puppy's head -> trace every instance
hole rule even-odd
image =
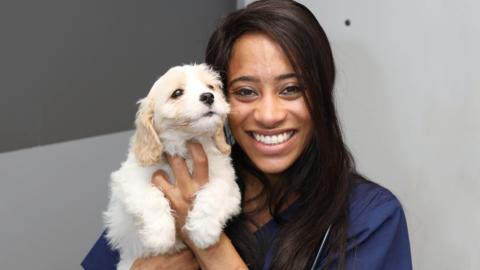
[[[189,65],[173,67],[155,82],[147,97],[139,101],[140,105],[136,121],[136,131],[132,143],[133,150],[141,165],[152,165],[160,160],[163,148],[162,138],[192,138],[200,136],[212,136],[218,149],[225,154],[229,153],[230,147],[225,141],[223,130],[223,124],[230,109],[223,95],[220,76],[206,65]]]

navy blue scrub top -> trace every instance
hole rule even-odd
[[[384,269],[395,270],[405,270],[412,269],[411,257],[406,219],[400,203],[396,197],[388,190],[376,184],[363,180],[353,188],[349,203],[349,226],[347,234],[347,269],[366,270]],[[84,270],[115,270],[119,259],[119,254],[108,245],[104,231],[82,263]],[[271,247],[279,228],[278,224],[272,219],[256,232],[257,238],[260,234],[263,240]],[[302,206],[296,201],[280,214],[286,220]],[[270,249],[267,253],[265,259],[264,270],[270,269],[272,254]],[[323,252],[316,269],[323,269],[325,262],[326,252]],[[337,269],[335,260],[329,269]],[[316,255],[314,250],[312,256]]]

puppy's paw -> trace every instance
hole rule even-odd
[[[214,244],[219,240],[220,235],[222,231],[222,226],[217,222],[210,220],[205,220],[201,222],[189,220],[190,222],[187,221],[187,223],[184,227],[184,229],[188,234],[188,235],[191,240],[197,247],[201,249],[205,249]]]
[[[144,227],[139,233],[141,242],[142,242],[143,246],[155,254],[165,254],[175,246],[176,240],[176,236],[175,225],[172,217],[172,220],[167,220],[163,219],[162,222],[157,222]]]

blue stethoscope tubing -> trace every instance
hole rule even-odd
[[[321,243],[321,244],[317,253],[314,260],[313,264],[311,268],[311,270],[315,270],[315,268],[319,260],[320,256],[322,252],[325,247],[326,242],[328,237],[331,230],[332,225],[330,224],[326,231]]]

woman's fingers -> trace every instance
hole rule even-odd
[[[188,151],[189,150],[193,160],[193,168],[192,177],[199,185],[203,185],[207,183],[209,178],[208,171],[208,159],[206,154],[201,144],[197,142],[191,142],[187,144]]]
[[[154,185],[161,190],[170,203],[171,207],[174,209],[175,215],[175,221],[177,224],[177,228],[182,228],[185,223],[186,217],[191,205],[192,199],[186,197],[191,195],[188,195],[177,186],[173,185],[168,182],[168,178],[165,172],[161,170],[157,170],[153,175],[151,180]]]
[[[208,160],[202,146],[198,143],[189,143],[187,146],[192,157],[193,163],[193,170],[192,175],[190,175],[186,162],[181,156],[171,156],[167,155],[166,158],[173,172],[176,182],[174,185],[169,182],[167,174],[161,170],[156,171],[152,176],[151,182],[161,190],[168,200],[172,208],[175,215],[176,228],[179,229],[183,228],[197,192],[199,191],[202,185],[208,182]]]
[[[191,176],[188,170],[185,160],[179,156],[173,156],[167,155],[167,161],[171,167],[175,176],[176,182],[177,187],[187,194],[191,195],[197,191],[199,187],[207,183],[209,178],[208,177],[208,159],[203,148],[201,144],[197,142],[187,142],[187,147],[192,157],[193,163],[193,170]],[[191,183],[193,179],[195,183]]]
[[[172,196],[174,191],[173,189],[175,188],[168,180],[168,175],[162,170],[157,170],[152,176],[152,183],[162,191],[167,197],[170,200]]]
[[[177,183],[175,184],[184,184],[185,181],[182,180],[186,180],[190,178],[190,174],[187,167],[185,160],[181,157],[177,155],[173,156],[166,154],[166,157],[167,161],[172,169],[174,175]]]
[[[173,156],[167,155],[167,161],[171,167],[173,171],[175,177],[176,183],[176,187],[180,190],[182,194],[186,199],[191,200],[194,196],[195,192],[198,190],[198,186],[193,182],[187,166],[185,161],[182,157],[178,156]]]

